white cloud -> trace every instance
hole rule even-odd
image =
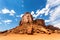
[[[50,22],[50,20],[45,20],[45,22]]]
[[[0,13],[5,14],[10,14],[12,17],[15,13],[15,11],[14,10],[10,10],[6,8],[5,8],[1,10]]]
[[[4,20],[3,21],[5,24],[9,24],[13,21],[11,20]]]
[[[21,17],[25,14],[21,14],[20,17]]]
[[[60,0],[47,0],[47,4],[49,4],[49,7],[54,7],[58,5],[60,5]]]
[[[21,17],[25,14],[20,14],[22,15],[16,15],[16,17]]]
[[[36,12],[36,14],[32,14],[33,10],[31,13],[33,16],[33,17],[37,18],[40,14],[41,15],[45,14],[46,17],[49,13],[50,7],[49,9],[49,4],[47,4],[46,7],[41,10],[39,8]]]
[[[57,9],[56,7],[52,13],[50,12],[51,13],[50,16],[50,20],[53,21],[58,20],[56,19],[60,18],[60,6],[57,7]]]
[[[12,10],[10,11],[10,15],[12,15],[13,16],[15,12],[16,11]]]
[[[35,13],[33,11],[30,13],[36,18],[40,15],[43,14],[41,15],[45,14],[46,17],[49,13],[51,9],[52,8],[56,6],[60,5],[60,0],[47,0],[47,2],[46,7],[41,10],[39,8],[36,12],[36,13],[37,14],[32,14],[32,12]]]
[[[60,0],[51,0],[47,1],[47,5],[48,3],[49,5],[48,9],[51,10],[49,12],[50,14],[49,21],[50,19],[49,23],[55,26],[60,28],[60,20],[59,22],[60,18]],[[50,9],[53,8],[55,9]]]
[[[32,11],[31,14],[33,17],[36,17],[36,14],[35,16],[34,11]]]
[[[35,15],[33,10],[31,13],[33,16],[33,17],[37,18],[39,15],[43,15],[45,12],[45,15],[48,15],[49,8],[48,10],[45,8],[44,7],[41,11],[40,9],[36,11],[36,13]]]
[[[53,26],[60,28],[60,23],[57,23]]]
[[[48,10],[49,5],[46,6],[46,7],[41,10],[39,8],[36,12],[36,15],[34,11],[31,12],[31,13],[35,19],[40,15],[46,14],[45,15],[45,16],[48,15],[49,9]],[[22,16],[24,14],[21,14],[21,18]]]
[[[31,14],[34,15],[34,11],[32,11]]]
[[[9,13],[11,12],[7,9],[5,8],[0,11],[4,14]]]

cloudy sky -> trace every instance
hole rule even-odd
[[[19,21],[20,21],[22,16],[23,16],[25,12],[29,12],[33,15],[34,19],[38,18],[39,19],[44,19],[46,24],[46,25],[50,24],[55,26],[56,28],[56,26],[60,28],[60,0],[0,0],[0,31],[8,30],[13,28],[19,25]]]

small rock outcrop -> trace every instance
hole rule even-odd
[[[52,25],[47,25],[47,27],[46,28],[50,30],[52,30],[53,34],[54,33],[59,31],[60,33],[60,29],[56,27],[55,27]]]

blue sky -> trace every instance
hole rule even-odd
[[[33,15],[34,19],[38,18],[39,19],[44,19],[47,26],[49,24],[56,26],[60,28],[60,0],[0,0],[0,31],[8,30],[15,27],[19,25],[19,21],[20,21],[22,16],[23,16],[25,12],[29,12]]]

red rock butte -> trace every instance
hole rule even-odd
[[[54,33],[60,33],[60,29],[55,27],[51,25],[46,26],[44,20],[43,19],[39,19],[33,20],[33,18],[31,14],[32,13],[26,12],[22,17],[20,21],[19,26],[16,27],[12,29],[1,32],[0,33],[1,34],[7,34],[11,33],[18,34],[28,34],[41,33],[49,34]]]

